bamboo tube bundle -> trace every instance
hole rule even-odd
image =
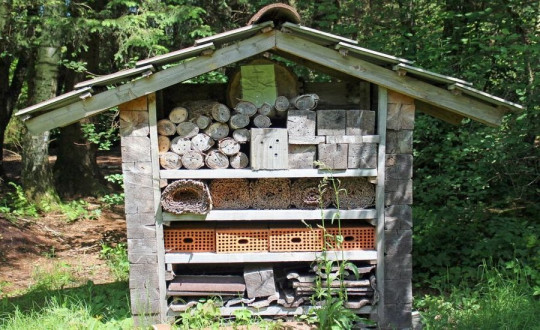
[[[340,201],[340,208],[345,209],[350,209],[365,208],[374,205],[375,199],[375,190],[374,185],[370,183],[364,178],[341,178],[341,185],[340,189],[344,189],[347,193],[340,193],[339,197]]]
[[[217,209],[247,209],[251,207],[250,191],[249,186],[249,179],[215,179],[211,181],[209,186],[214,208]]]
[[[178,169],[182,167],[181,157],[177,154],[173,152],[164,152],[166,153],[162,153],[159,157],[159,162],[161,166],[165,169],[170,170],[174,170]]]
[[[312,178],[303,178],[294,181],[291,185],[291,201],[292,205],[299,209],[315,209],[321,206],[324,208],[328,208],[332,202],[332,192],[326,187],[321,187],[322,191],[319,190],[320,180]],[[319,203],[322,198],[322,204]]]
[[[290,179],[279,178],[273,179],[257,179],[250,184],[251,196],[253,202],[252,206],[256,209],[287,209],[290,204]]]
[[[212,202],[208,187],[204,182],[197,180],[184,180],[178,180],[168,185],[162,193],[161,200],[161,204],[164,210],[177,214],[191,213],[194,214],[207,214],[212,208]]]

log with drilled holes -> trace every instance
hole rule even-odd
[[[293,105],[296,109],[301,110],[314,110],[317,106],[319,100],[319,96],[316,94],[306,94],[304,95],[300,95],[295,97],[290,100],[291,105]]]
[[[232,138],[228,137],[223,139],[218,142],[218,149],[225,154],[225,155],[230,156],[237,154],[240,150],[240,144],[235,140]]]
[[[191,213],[194,214],[207,214],[212,208],[212,203],[208,187],[204,182],[197,180],[178,180],[168,185],[162,193],[161,200],[161,204],[164,210],[170,212],[177,214]]]
[[[198,129],[205,129],[210,125],[212,121],[210,117],[203,115],[201,115],[194,119],[194,123],[200,128]]]
[[[249,125],[250,121],[250,117],[244,114],[238,113],[232,116],[229,123],[230,127],[234,130],[243,128]]]
[[[369,207],[374,205],[375,199],[375,186],[368,182],[366,178],[355,178],[352,177],[348,178],[342,178],[340,188],[347,192],[345,193],[339,193],[339,199],[340,207],[343,209],[351,209],[364,208]]]
[[[325,185],[321,185],[321,180],[314,178],[302,178],[294,181],[291,185],[291,201],[292,205],[299,209],[315,209],[321,206],[324,208],[328,208],[332,202],[332,194],[329,188]]]
[[[217,122],[212,124],[207,128],[205,129],[205,133],[215,140],[219,140],[224,138],[228,136],[229,132],[229,126],[226,124]]]
[[[212,108],[211,113],[213,119],[218,122],[225,123],[230,119],[231,115],[231,113],[229,109],[226,105],[220,103],[216,103]]]
[[[191,138],[198,134],[199,132],[199,127],[193,123],[191,122],[183,122],[177,125],[177,133],[179,137],[186,138]]]
[[[239,128],[241,129],[235,129],[232,134],[232,137],[238,142],[242,144],[250,141],[251,134],[250,130],[243,128]]]
[[[254,116],[257,112],[258,109],[256,105],[251,102],[247,101],[240,101],[234,108],[237,113],[243,114],[248,116],[249,117]]]
[[[173,152],[167,152],[160,154],[159,159],[160,164],[164,169],[171,170],[175,170],[181,168],[182,165],[181,158],[179,155]]]
[[[253,124],[255,127],[262,128],[266,128],[270,127],[272,123],[271,122],[270,118],[268,116],[262,115],[259,114],[253,118]]]
[[[229,158],[222,152],[218,150],[212,150],[210,151],[209,151],[205,158],[205,163],[208,168],[215,169],[225,169],[229,167]]]
[[[250,192],[253,203],[253,208],[258,209],[287,209],[290,204],[290,180],[283,178],[274,178],[270,179],[258,179],[251,182],[250,187]]]
[[[182,156],[188,152],[193,150],[191,140],[188,138],[178,137],[178,136],[171,140],[170,150]]]
[[[193,150],[185,153],[182,157],[182,163],[186,169],[193,170],[201,168],[204,164],[204,158],[202,154],[198,151],[193,151]]]
[[[173,122],[168,119],[162,119],[157,122],[157,128],[158,132],[160,135],[171,136],[175,134],[176,132],[176,126]]]
[[[169,137],[163,135],[159,135],[158,138],[158,150],[161,154],[162,153],[169,151],[171,145],[171,141]]]
[[[176,107],[171,110],[171,111],[169,115],[169,120],[174,123],[178,124],[187,120],[188,116],[188,111],[186,108],[182,107]]]
[[[236,154],[229,157],[230,166],[233,168],[237,169],[241,169],[246,168],[249,164],[249,160],[248,156],[244,153],[240,152]]]
[[[251,202],[249,184],[249,179],[215,179],[210,182],[209,186],[214,208],[217,209],[247,209],[251,207]]]
[[[203,133],[199,133],[191,139],[192,147],[195,150],[202,152],[209,150],[215,143],[215,141],[209,136]]]

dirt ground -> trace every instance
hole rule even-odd
[[[102,243],[114,244],[120,242],[125,242],[125,221],[123,207],[116,207],[112,209],[103,209],[100,216],[96,219],[80,220],[70,223],[61,215],[50,214],[40,218],[19,218],[15,221],[10,221],[0,213],[0,295],[15,295],[34,284],[34,275],[37,270],[46,270],[60,263],[69,265],[75,276],[83,282],[90,280],[97,284],[108,283],[115,281],[105,261],[99,258]],[[121,173],[121,160],[119,150],[98,155],[98,163],[103,174]],[[7,150],[4,154],[4,162],[8,181],[18,182],[20,173],[20,156]],[[86,199],[92,209],[101,208],[96,199]],[[55,162],[54,155],[49,161]]]

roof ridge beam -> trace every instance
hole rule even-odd
[[[153,72],[156,70],[150,65],[146,66],[133,68],[119,71],[115,73],[105,75],[92,79],[84,81],[79,83],[74,86],[75,89],[94,86],[102,86],[122,81],[127,78],[140,74],[147,75],[148,72]]]

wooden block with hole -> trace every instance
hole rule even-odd
[[[348,144],[318,144],[318,160],[323,163],[323,167],[326,167],[332,169],[347,169],[348,165]]]
[[[251,150],[250,158],[251,168],[254,170],[263,170],[284,169],[288,169],[288,140],[287,129],[271,128],[251,128]]]
[[[346,135],[347,110],[317,110],[317,135],[322,136],[322,135],[329,136],[339,136]]]

